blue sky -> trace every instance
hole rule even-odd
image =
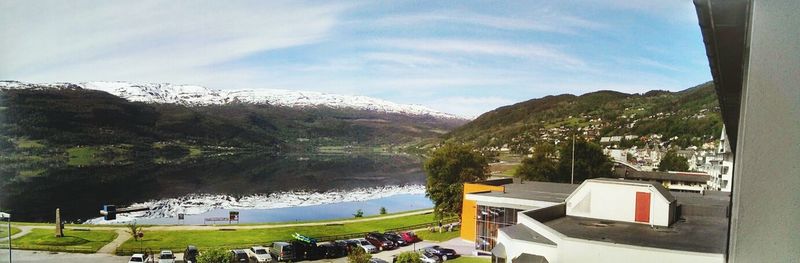
[[[474,116],[497,107],[548,95],[567,93],[579,94],[599,90],[642,92],[654,89],[681,90],[711,79],[694,8],[691,1],[666,0],[650,1],[597,0],[593,1],[363,1],[351,2],[329,1],[231,1],[227,2],[171,1],[0,1],[0,35],[7,36],[0,40],[0,78],[31,82],[92,81],[164,82],[202,85],[215,89],[248,89],[271,88],[372,96],[400,103],[419,104],[435,109],[464,116]]]

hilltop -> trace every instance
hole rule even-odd
[[[636,135],[644,140],[648,135],[656,135],[664,141],[681,146],[698,145],[719,135],[722,125],[717,98],[712,83],[708,82],[679,92],[655,90],[640,94],[630,94],[613,91],[600,91],[588,93],[579,96],[568,94],[548,96],[498,108],[483,114],[474,120],[443,136],[443,139],[473,143],[480,147],[500,147],[505,146],[523,152],[537,142],[569,139],[573,133],[597,141],[604,136]]]

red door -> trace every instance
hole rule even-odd
[[[640,222],[649,223],[650,215],[650,192],[636,192],[635,218],[635,222]]]

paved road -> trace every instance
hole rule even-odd
[[[96,263],[125,263],[130,258],[125,256],[116,256],[108,254],[84,254],[62,253],[57,253],[33,251],[13,250],[13,262],[29,263],[38,262],[79,263],[91,262]],[[388,262],[392,262],[392,256],[402,252],[409,251],[436,244],[446,247],[455,249],[460,255],[471,255],[472,251],[472,244],[457,238],[452,240],[439,243],[423,241],[415,244],[388,251],[383,251],[379,253],[373,254],[373,257],[382,259]],[[318,263],[328,262],[339,263],[347,263],[347,258],[340,258],[336,259],[329,259],[313,261],[305,261],[303,262]],[[8,251],[4,250],[0,252],[0,262],[8,262]],[[175,254],[179,259],[182,259],[182,253]]]

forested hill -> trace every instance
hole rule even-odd
[[[712,82],[708,82],[679,92],[655,90],[640,94],[629,94],[612,91],[598,91],[577,96],[568,94],[548,96],[502,107],[489,112],[445,135],[444,139],[474,143],[480,147],[492,147],[506,145],[525,148],[539,141],[548,140],[564,139],[577,130],[579,135],[597,140],[602,136],[643,135],[660,134],[666,140],[681,146],[697,145],[709,139],[718,137],[722,126],[718,103]]]

